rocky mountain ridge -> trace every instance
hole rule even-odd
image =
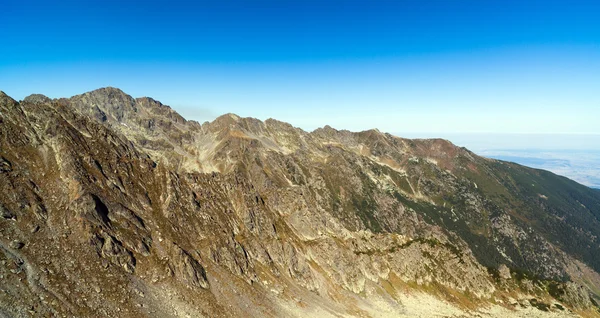
[[[149,98],[134,98],[115,88],[105,88],[68,98],[54,99],[32,94],[19,103],[0,92],[0,212],[0,278],[0,314],[10,317],[47,316],[195,316],[399,316],[434,315],[459,316],[598,315],[597,301],[600,289],[600,194],[560,176],[510,163],[483,158],[441,139],[409,140],[372,130],[356,133],[325,127],[309,133],[277,120],[261,121],[229,114],[202,124],[184,119],[169,107]],[[426,299],[427,305],[413,303]]]

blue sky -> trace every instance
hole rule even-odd
[[[31,93],[42,93],[51,97],[69,96],[105,86],[117,87],[134,96],[150,96],[170,105],[187,118],[205,121],[227,112],[264,119],[273,117],[308,130],[328,124],[337,128],[360,130],[376,127],[384,131],[412,134],[493,133],[527,133],[600,134],[600,3],[596,1],[319,1],[46,1],[2,0],[0,18],[0,89],[19,100]]]

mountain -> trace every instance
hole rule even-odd
[[[541,317],[600,316],[598,306],[600,291],[600,192],[549,172],[482,157],[442,139],[410,140],[373,130],[354,133],[325,126],[310,133],[273,119],[264,121],[227,114],[204,124],[184,119],[172,109],[151,98],[134,98],[115,88],[104,88],[69,98],[52,99],[34,94],[18,102],[0,91],[0,317],[65,316],[92,317],[400,317],[460,316],[467,317]]]

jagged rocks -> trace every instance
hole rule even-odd
[[[584,287],[575,283],[571,282],[566,282],[552,285],[550,290],[551,294],[568,305],[575,309],[581,310],[594,307],[593,301],[588,290]]]
[[[501,264],[498,269],[499,277],[501,279],[506,280],[511,279],[511,275],[510,270],[505,264]]]
[[[11,163],[7,159],[0,157],[0,173],[6,173],[12,171],[12,167]]]
[[[204,267],[186,251],[175,244],[172,244],[171,249],[171,256],[169,261],[176,278],[191,287],[198,287],[208,289],[209,285]]]
[[[94,236],[91,241],[92,245],[95,246],[97,253],[102,257],[107,259],[115,265],[123,269],[129,273],[133,273],[136,265],[136,260],[131,251],[130,251],[123,247],[122,243],[112,236],[105,233]]]
[[[7,209],[0,203],[0,217],[1,217],[5,219],[11,219],[15,218],[15,216],[12,212]]]
[[[33,94],[24,98],[23,101],[24,103],[39,104],[48,103],[52,102],[52,100],[46,96],[41,94]]]
[[[13,240],[9,243],[9,247],[15,249],[19,250],[20,249],[24,247],[25,245],[24,243],[18,240]]]

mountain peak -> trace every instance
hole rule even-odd
[[[127,104],[132,105],[135,103],[135,99],[120,89],[112,87],[104,87],[91,91],[87,92],[82,95],[77,96],[86,96],[93,99],[98,103],[119,104]]]
[[[8,95],[2,91],[0,89],[0,102],[5,103],[8,101],[12,102],[12,103],[16,102],[15,100]]]
[[[27,103],[35,104],[39,104],[48,103],[52,101],[50,98],[42,94],[32,94],[26,97],[25,97],[23,101]]]
[[[265,126],[264,122],[258,119],[250,117],[241,117],[233,113],[227,113],[218,117],[211,122],[209,124],[212,130],[217,130],[224,131],[229,130],[232,128],[247,130],[253,132],[258,132],[264,130]]]
[[[233,113],[227,113],[217,117],[213,122],[218,122],[235,123],[239,122],[241,119],[241,117]]]
[[[104,87],[93,90],[86,93],[84,94],[104,95],[122,95],[129,96],[129,95],[125,93],[125,92],[118,88],[107,86],[108,87]]]
[[[76,95],[70,98],[71,103],[80,111],[100,120],[104,122],[113,118],[118,122],[120,122],[131,113],[137,112],[134,98],[117,88],[111,87],[104,87],[80,95]]]

